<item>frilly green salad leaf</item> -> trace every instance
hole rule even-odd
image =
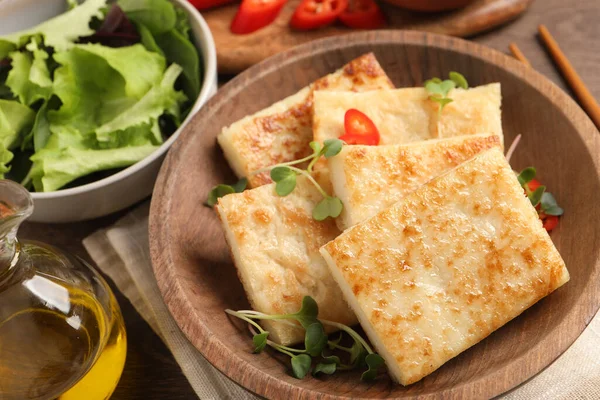
[[[6,148],[14,148],[20,144],[20,135],[28,130],[34,123],[35,114],[29,107],[25,106],[14,100],[0,100],[0,140]]]
[[[8,172],[11,168],[7,165],[13,158],[13,154],[12,150],[20,146],[21,137],[30,130],[34,122],[35,114],[29,107],[25,106],[14,100],[6,100],[0,99],[0,178],[4,178],[4,173]]]
[[[123,81],[126,95],[137,99],[142,97],[155,85],[160,82],[166,67],[166,62],[164,58],[155,53],[149,52],[140,44],[118,48],[112,48],[96,44],[80,44],[75,47],[82,51],[93,54],[99,58],[120,75]],[[97,81],[97,77],[91,77],[87,77]],[[60,55],[56,54],[55,59]],[[174,80],[170,83],[175,84]]]
[[[184,86],[186,95],[191,98],[195,98],[199,94],[200,88],[200,67],[198,54],[196,49],[192,43],[184,37],[181,33],[176,30],[173,30],[156,36],[156,42],[163,51],[169,61],[178,64],[183,68],[184,82]]]
[[[119,0],[119,4],[128,17],[135,23],[142,38],[142,42],[148,50],[163,54],[170,63],[176,63],[183,68],[184,91],[189,98],[195,98],[199,94],[201,82],[200,64],[197,49],[188,38],[191,30],[187,16],[183,10],[174,7],[170,2],[163,0]]]
[[[149,29],[152,34],[156,35],[168,32],[175,29],[177,21],[177,14],[174,7],[170,2],[162,0],[119,0],[118,3],[121,8],[126,14],[128,18],[136,23],[142,24]]]
[[[159,119],[157,118],[165,112],[179,119],[179,110],[178,105],[183,103],[186,99],[185,95],[174,90],[174,84],[182,69],[176,64],[172,64],[165,72],[161,81],[156,84],[135,104],[121,113],[112,120],[98,127],[95,132],[98,141],[103,142],[109,142],[114,135],[114,132],[118,132],[128,128],[141,125]]]
[[[7,76],[6,84],[23,105],[30,106],[39,100],[45,100],[49,98],[52,93],[52,81],[46,63],[48,55],[44,50],[40,50],[36,48],[33,53],[27,51],[21,52],[13,52],[9,55],[12,61],[12,67]]]
[[[11,169],[11,159],[20,171],[10,171],[10,178],[25,177],[22,184],[32,184],[35,191],[52,191],[60,189],[81,178],[100,171],[126,167],[143,159],[153,152],[172,131],[162,131],[161,127],[177,127],[199,92],[201,83],[199,56],[190,39],[190,27],[187,14],[167,0],[119,0],[109,8],[106,0],[87,0],[78,5],[75,0],[64,0],[68,11],[35,27],[0,38],[0,176]],[[120,36],[131,38],[126,40],[108,40]],[[247,183],[239,182],[239,191],[243,190]]]
[[[36,191],[54,191],[60,188],[76,179],[97,171],[128,166],[143,159],[155,151],[158,146],[144,145],[101,150],[91,149],[83,149],[72,147],[66,147],[55,149],[43,149],[31,157],[34,165],[31,171],[31,178]]]
[[[106,0],[86,0],[84,3],[72,9],[33,28],[11,34],[0,38],[0,59],[5,58],[9,52],[20,48],[30,41],[30,38],[34,36],[42,36],[44,39],[44,46],[51,47],[56,51],[63,51],[68,49],[81,37],[93,34],[94,30],[90,28],[90,21],[94,18],[103,19],[102,9],[106,7]]]

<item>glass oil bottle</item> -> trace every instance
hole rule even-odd
[[[0,400],[45,400],[49,399],[72,400],[107,400],[116,387],[124,366],[126,354],[126,334],[121,312],[114,296],[104,279],[81,259],[64,253],[51,246],[36,242],[19,241],[16,236],[19,225],[32,213],[33,205],[29,192],[12,181],[0,180]]]

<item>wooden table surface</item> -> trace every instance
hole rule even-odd
[[[597,22],[600,18],[600,2],[596,0],[537,0],[523,17],[509,25],[472,39],[478,42],[505,52],[510,41],[515,41],[531,62],[534,68],[565,89],[565,84],[537,39],[536,34],[538,25],[542,23],[549,28],[596,98],[600,99],[600,76],[596,73],[600,62],[600,26]],[[134,309],[125,297],[119,293],[111,283],[125,317],[128,337],[128,351],[126,365],[120,382],[112,398],[113,400],[154,399],[195,399],[195,395],[170,353],[161,341]],[[82,239],[97,229],[108,226],[127,212],[121,212],[114,215],[88,222],[71,224],[41,224],[25,223],[19,233],[22,238],[40,240],[60,247],[91,261],[81,243]]]

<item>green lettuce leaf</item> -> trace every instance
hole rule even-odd
[[[165,72],[161,82],[150,89],[142,99],[131,107],[120,114],[114,119],[102,125],[95,131],[98,142],[107,142],[111,141],[111,134],[118,131],[122,131],[132,127],[150,123],[166,112],[172,115],[177,119],[181,118],[179,114],[180,110],[179,105],[187,99],[182,92],[175,91],[174,84],[183,69],[176,64],[172,64]]]
[[[15,98],[10,88],[6,84],[6,80],[11,68],[10,64],[8,65],[0,65],[0,99],[10,100],[14,100]]]
[[[140,34],[141,42],[148,51],[154,52],[164,56],[164,53],[158,45],[149,29],[142,23],[135,23],[137,29],[139,34]]]
[[[48,67],[49,56],[46,50],[39,48],[39,44],[36,40],[32,40],[26,47],[27,50],[33,54],[33,60],[29,78],[35,84],[41,87],[49,87],[52,85],[52,81]]]
[[[186,11],[183,9],[175,6],[176,16],[176,21],[175,28],[183,37],[188,38],[190,37],[191,27]]]
[[[166,33],[158,35],[155,38],[157,43],[166,55],[168,61],[180,65],[183,69],[184,80],[183,85],[184,90],[189,99],[196,99],[199,93],[201,84],[200,77],[200,67],[199,56],[197,50],[193,44],[177,30],[172,30]]]
[[[70,131],[72,130],[84,133],[94,132],[97,127],[112,120],[139,101],[162,78],[166,60],[159,55],[147,51],[141,44],[132,46],[120,48],[107,48],[97,45],[77,45],[68,51],[55,54],[54,58],[61,65],[54,73],[54,93],[63,103],[59,110],[49,110],[48,115],[52,132]]]
[[[6,100],[0,99],[0,178],[4,179],[4,174],[11,169],[6,165],[13,159],[13,154],[10,150],[20,144],[22,132],[30,128],[35,117],[35,113],[28,107],[23,105],[16,101],[12,100]]]
[[[76,179],[98,171],[129,166],[143,159],[155,151],[159,147],[151,145],[144,145],[101,150],[72,148],[54,149],[44,149],[34,154],[31,159],[34,163],[30,175],[36,191],[41,192],[55,191]]]
[[[0,100],[0,143],[7,149],[14,148],[20,144],[21,136],[20,138],[21,133],[26,131],[31,128],[35,117],[35,112],[28,107],[13,100]]]
[[[12,160],[10,160],[10,164],[8,167],[9,171],[6,171],[4,178],[12,180],[18,182],[22,182],[26,177],[31,168],[32,163],[29,159],[33,153],[32,151],[22,151],[18,149],[15,149],[11,151],[12,153]],[[2,148],[0,148],[0,160],[8,154],[2,152]],[[1,165],[0,169],[2,169]]]
[[[166,66],[166,60],[159,54],[147,51],[142,44],[118,48],[113,48],[104,46],[97,44],[81,44],[76,46],[77,49],[91,53],[101,58],[106,62],[123,77],[127,96],[139,99],[155,84],[160,81],[165,70]]]
[[[177,17],[175,7],[167,0],[118,0],[118,4],[130,20],[143,25],[150,30],[153,35],[164,33],[174,29],[177,21]]]
[[[37,112],[33,126],[29,132],[23,139],[21,146],[22,150],[33,148],[36,151],[45,147],[51,134],[47,114],[48,102],[44,102]]]
[[[13,158],[13,153],[7,149],[4,145],[0,143],[0,179],[4,179],[5,178],[5,174],[10,171],[10,167],[6,165],[11,162]]]
[[[0,60],[7,58],[10,53],[16,50],[17,46],[13,43],[6,40],[1,37],[0,38]]]
[[[86,0],[84,3],[56,17],[46,21],[33,28],[8,35],[0,38],[0,59],[4,58],[11,52],[29,42],[31,37],[36,36],[43,36],[45,45],[49,47],[53,47],[55,51],[64,51],[70,48],[79,37],[88,36],[93,34],[94,30],[89,27],[90,21],[95,17],[102,20],[104,16],[102,10],[106,5],[106,0]]]
[[[157,120],[154,120],[149,123],[145,123],[140,125],[130,127],[115,133],[110,136],[108,141],[98,143],[98,147],[101,149],[118,148],[129,146],[158,145],[162,144],[163,140],[160,131]]]
[[[201,68],[198,51],[191,41],[189,36],[191,29],[187,14],[184,10],[174,6],[167,0],[119,0],[118,3],[130,19],[134,21],[140,33],[142,43],[148,50],[165,55],[168,61],[180,65],[183,69],[183,89],[189,99],[195,99],[199,94],[201,83]]]
[[[12,68],[9,72],[6,80],[6,84],[21,103],[30,106],[38,100],[46,100],[52,95],[52,81],[46,63],[48,55],[44,50],[37,49],[37,43],[33,42],[32,48],[33,52],[26,51],[22,52],[14,52],[9,55],[12,60]]]

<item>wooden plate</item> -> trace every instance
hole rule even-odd
[[[238,2],[203,11],[202,15],[209,26],[215,41],[217,52],[217,65],[219,73],[238,73],[270,56],[274,55],[298,45],[321,38],[347,34],[353,31],[339,23],[322,28],[309,31],[298,31],[290,29],[289,22],[291,17],[301,0],[289,0],[273,23],[251,34],[241,35],[233,34],[230,29],[231,22],[239,7]],[[389,4],[379,3],[387,20],[387,29],[409,29],[462,37],[471,36],[484,31],[490,30],[515,19],[529,8],[533,0],[475,0],[467,7],[449,12],[426,13],[412,11]],[[427,4],[421,0],[396,0],[399,3],[411,3],[423,7]],[[394,0],[385,0],[389,3],[394,3]],[[465,0],[454,0],[461,2],[465,4]],[[448,4],[448,0],[440,1]]]
[[[254,392],[268,398],[298,399],[363,398],[408,398],[416,396],[454,398],[488,398],[505,392],[539,372],[568,348],[590,321],[600,305],[599,259],[600,237],[595,226],[600,219],[600,180],[598,175],[600,159],[600,137],[589,119],[571,98],[544,77],[501,53],[463,40],[419,32],[380,31],[355,34],[316,41],[280,54],[242,73],[221,89],[194,118],[169,152],[156,185],[150,213],[150,245],[155,274],[165,300],[174,317],[189,339],[211,363],[236,382]],[[449,362],[424,380],[408,387],[394,385],[385,376],[370,384],[360,383],[356,373],[344,373],[322,379],[309,377],[299,381],[288,375],[286,360],[268,352],[257,355],[251,354],[251,338],[243,327],[229,320],[223,310],[249,307],[238,279],[216,213],[202,205],[211,186],[234,179],[214,139],[222,127],[294,93],[313,80],[336,69],[348,61],[372,50],[397,87],[421,85],[426,78],[446,75],[451,70],[462,71],[472,86],[497,81],[501,82],[503,97],[503,121],[506,143],[511,143],[516,134],[523,133],[523,139],[511,163],[516,170],[529,165],[537,166],[540,178],[556,196],[566,212],[552,238],[565,260],[571,275],[570,282],[480,343]]]

